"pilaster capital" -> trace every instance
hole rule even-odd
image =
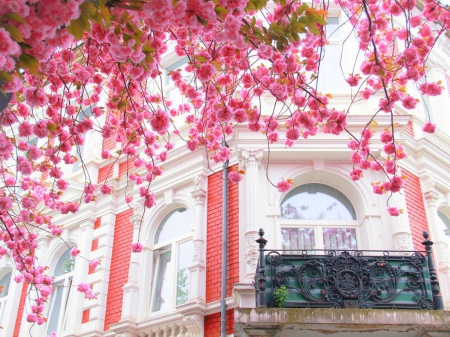
[[[253,164],[257,164],[259,168],[263,155],[263,149],[250,150],[246,149],[240,149],[241,155],[240,162],[241,166],[247,167],[249,165]]]
[[[204,202],[207,194],[205,188],[204,190],[205,177],[201,175],[197,176],[193,179],[194,190],[191,193],[192,197],[195,201],[196,205],[204,205]]]
[[[199,189],[200,190],[195,190],[192,192],[191,193],[192,197],[195,201],[196,205],[204,205],[204,202],[207,194],[205,190]]]
[[[431,190],[426,192],[425,191],[424,196],[428,207],[437,207],[437,202],[440,196],[438,192],[434,190]]]

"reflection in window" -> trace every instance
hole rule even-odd
[[[151,310],[154,312],[170,310],[174,306],[183,304],[188,300],[189,272],[188,267],[192,263],[193,249],[193,242],[190,238],[194,220],[192,211],[186,208],[178,208],[167,215],[162,222],[156,232],[155,238],[154,255],[156,268],[155,269],[155,276],[152,305]]]
[[[356,240],[356,236],[355,229],[351,228],[322,228],[323,237],[324,249],[335,249],[344,250],[353,249],[357,249]]]
[[[282,218],[287,219],[312,220],[356,220],[356,213],[348,198],[339,191],[327,185],[313,183],[300,186],[292,190],[283,200],[281,206],[281,214]]]
[[[295,250],[314,249],[316,248],[315,239],[315,233],[313,228],[282,228],[282,249]]]
[[[54,274],[55,279],[53,285],[53,291],[50,297],[49,306],[49,311],[47,323],[47,336],[53,332],[60,334],[65,325],[67,318],[67,311],[68,307],[67,303],[70,294],[72,283],[72,277],[75,261],[74,257],[70,253],[70,247],[60,258],[57,263]]]
[[[2,323],[3,316],[5,309],[10,285],[12,274],[12,272],[9,272],[0,279],[0,326]]]
[[[315,249],[323,249],[327,250],[332,249],[344,250],[357,249],[356,229],[349,226],[356,226],[356,213],[349,199],[342,193],[338,190],[330,186],[316,183],[312,183],[299,186],[295,188],[286,195],[281,204],[281,241],[282,249],[289,250],[294,250],[293,254],[298,254],[302,250],[311,250],[313,254]]]

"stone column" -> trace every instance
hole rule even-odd
[[[188,302],[205,302],[205,285],[206,281],[205,266],[205,229],[206,225],[205,218],[205,201],[207,193],[203,186],[205,182],[205,178],[202,176],[194,177],[194,189],[191,194],[195,202],[193,244],[193,258],[192,263],[189,267],[189,283]]]
[[[393,231],[392,237],[394,245],[394,250],[405,251],[411,251],[414,249],[413,247],[411,230],[408,219],[406,203],[403,192],[401,196],[399,193],[394,193],[391,198],[391,203],[400,209],[404,209],[404,213],[397,217],[391,217],[391,220]],[[410,253],[405,253],[405,255],[410,255]]]
[[[130,264],[128,272],[128,281],[122,288],[123,292],[122,313],[121,319],[136,320],[137,316],[137,311],[139,299],[139,286],[138,282],[139,274],[139,265],[140,253],[132,253],[130,248],[130,252],[131,256],[130,260]],[[130,218],[130,220],[133,224],[133,238],[132,242],[136,243],[143,240],[139,237],[140,228],[142,225],[144,210],[143,200],[137,200],[133,203],[134,213]]]
[[[258,257],[258,247],[255,240],[259,238],[258,233],[259,228],[263,227],[260,221],[260,212],[259,207],[260,203],[259,174],[259,169],[263,155],[263,149],[251,150],[241,149],[241,165],[245,167],[245,194],[246,198],[245,203],[245,260],[246,264],[245,275],[246,279],[253,279],[256,269]]]
[[[94,227],[96,218],[86,220],[80,225],[77,246],[81,253],[80,253],[84,258],[76,257],[73,275],[73,282],[72,284],[76,286],[83,282],[86,282],[88,273]],[[70,313],[67,317],[67,319],[65,331],[69,331],[72,333],[78,333],[81,325],[83,312],[84,308],[85,294],[77,291],[71,291],[67,302],[71,304]]]
[[[442,222],[438,215],[438,205],[439,193],[434,188],[434,181],[430,179],[429,184],[430,190],[425,192],[424,195],[426,202],[426,206],[428,218],[428,222],[430,235],[430,239],[434,242],[433,249],[433,253],[436,264],[437,273],[441,291],[443,296],[444,304],[447,309],[450,307],[450,252],[448,238],[443,231],[440,230],[439,225]]]

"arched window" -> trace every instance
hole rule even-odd
[[[11,280],[12,274],[11,270],[4,275],[4,276],[0,278],[0,327],[2,324],[3,316],[5,309],[7,303],[6,303],[8,295]]]
[[[356,229],[357,225],[356,217],[356,213],[353,206],[347,197],[340,191],[330,186],[316,183],[311,183],[296,187],[285,196],[281,203],[281,222],[282,249],[302,250],[307,249],[357,249]]]
[[[192,231],[194,218],[192,211],[186,208],[178,208],[167,215],[158,228],[154,240],[154,257],[155,273],[151,309],[152,312],[165,311],[182,304],[186,302],[188,297],[189,273],[188,268],[192,261],[193,252]]]
[[[70,254],[70,248],[64,252],[64,253],[58,261],[55,268],[54,273],[53,291],[50,298],[47,325],[46,329],[49,336],[51,332],[55,332],[59,335],[64,328],[69,310],[70,309],[67,303],[71,291],[73,271],[74,269],[75,261],[74,257]]]

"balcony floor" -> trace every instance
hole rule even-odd
[[[235,318],[235,337],[261,337],[265,336],[278,337],[412,337],[450,337],[450,311],[406,310],[394,309],[390,310],[380,309],[330,309],[326,308],[314,309],[266,308],[252,309],[236,308],[234,314]]]

